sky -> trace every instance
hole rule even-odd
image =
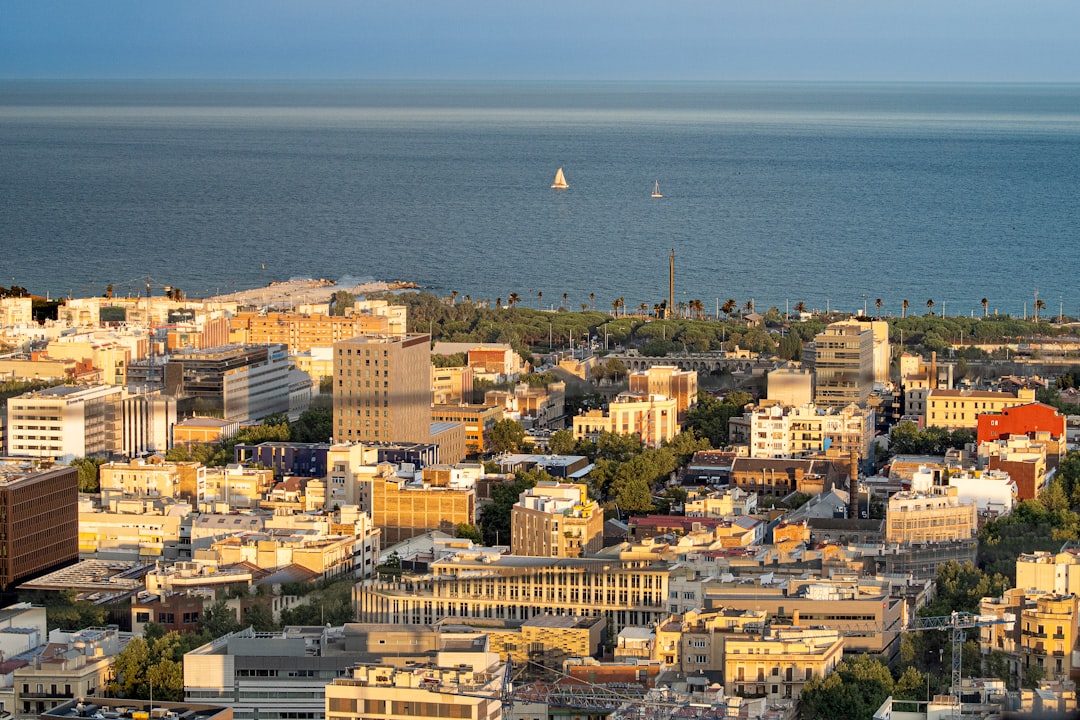
[[[879,81],[1080,82],[1080,0],[1053,0],[509,0],[5,0],[0,6],[0,78],[273,78],[567,81]]]

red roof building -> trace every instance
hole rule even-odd
[[[990,442],[1016,435],[1026,435],[1033,438],[1036,432],[1049,432],[1052,439],[1058,439],[1066,436],[1066,417],[1054,408],[1042,403],[1036,402],[1005,409],[994,413],[983,413],[978,416],[977,439],[979,443]]]

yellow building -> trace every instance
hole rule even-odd
[[[511,508],[511,551],[513,555],[548,557],[576,557],[597,552],[602,548],[604,519],[602,510],[597,502],[588,498],[586,485],[543,482],[521,493],[518,502]]]
[[[732,694],[765,696],[771,702],[782,700],[798,700],[805,684],[813,678],[824,678],[842,661],[844,644],[837,631],[819,628],[785,627],[773,626],[767,635],[751,634],[729,637],[725,643],[724,674],[725,686]]]
[[[240,508],[257,507],[265,495],[270,491],[274,484],[274,474],[272,469],[245,467],[238,465],[230,465],[223,467],[205,468],[205,487],[200,502],[225,504],[230,508]]]
[[[886,520],[886,542],[907,544],[949,542],[960,540],[970,540],[978,530],[977,507],[974,502],[962,503],[959,498],[959,490],[954,487],[931,486],[927,483],[910,491],[896,493],[889,498]]]
[[[978,426],[978,415],[984,413],[999,413],[1008,408],[1035,402],[1035,390],[1020,388],[1016,394],[1009,392],[931,389],[926,398],[925,425],[956,429],[967,429],[976,430]]]
[[[360,509],[370,511],[374,525],[382,530],[385,545],[390,545],[433,530],[452,532],[458,524],[476,524],[476,498],[475,483],[462,478],[452,478],[428,474],[419,481],[406,479],[392,474],[383,473],[364,483]]]
[[[159,455],[152,455],[145,458],[138,458],[126,463],[112,462],[104,464],[99,469],[100,491],[106,503],[112,498],[180,498],[186,486],[204,487],[207,469],[194,462],[169,462]],[[194,496],[189,501],[197,502]]]
[[[469,402],[472,396],[473,384],[473,369],[469,366],[437,367],[433,365],[431,369],[433,398],[436,405],[454,405]]]
[[[178,556],[182,523],[189,507],[185,505],[178,506],[156,500],[141,499],[116,501],[106,510],[95,509],[90,501],[79,503],[79,555],[84,558],[91,557],[113,560],[121,559],[151,562],[161,559],[174,559]]]
[[[388,334],[390,330],[389,318],[363,313],[350,316],[313,315],[289,312],[254,313],[241,311],[232,317],[230,323],[230,344],[272,344],[279,343],[287,345],[290,353],[306,352],[317,346],[331,346],[335,343],[363,334]]]
[[[46,351],[49,359],[60,360],[89,361],[97,369],[101,371],[101,380],[106,385],[126,385],[127,368],[132,359],[130,348],[113,342],[96,339],[89,335],[76,336],[60,338],[49,343]]]
[[[1070,679],[1074,669],[1073,656],[1076,650],[1077,626],[1077,596],[1049,594],[1027,597],[1019,617],[1020,629],[1020,663],[1022,670],[1035,666],[1042,669],[1045,677],[1049,679]]]
[[[431,407],[432,422],[441,423],[454,423],[463,425],[465,429],[466,450],[470,453],[483,454],[490,451],[490,432],[495,423],[503,419],[503,408],[498,406],[467,404],[436,404]]]
[[[683,420],[688,409],[696,405],[698,393],[698,375],[696,370],[684,371],[675,366],[661,365],[654,365],[645,370],[631,373],[629,377],[629,391],[646,395],[660,395],[675,399],[679,420]]]
[[[1029,592],[1080,595],[1080,552],[1076,549],[1069,549],[1064,552],[1052,553],[1041,551],[1021,554],[1016,563],[1016,588]]]
[[[724,643],[727,638],[750,630],[763,628],[768,615],[764,610],[750,609],[731,610],[720,608],[706,612],[693,610],[680,615],[674,615],[656,625],[652,659],[657,660],[688,675],[703,672],[722,672],[724,668]]]
[[[604,432],[637,436],[646,447],[655,448],[674,438],[679,429],[677,403],[675,399],[664,396],[625,392],[619,394],[609,406],[607,411],[591,410],[573,419],[573,432],[576,440],[595,438]]]

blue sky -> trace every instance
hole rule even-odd
[[[0,78],[298,78],[564,80],[815,80],[1080,82],[1080,0],[1003,1],[999,0],[623,0],[607,2],[576,0],[150,0],[5,0],[0,7]]]

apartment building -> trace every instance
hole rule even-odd
[[[978,444],[978,467],[1007,473],[1017,487],[1017,495],[1020,500],[1036,498],[1047,487],[1050,478],[1048,453],[1050,441],[1035,441],[1024,435],[1012,435],[1007,438]]]
[[[121,402],[124,390],[119,386],[96,386],[88,387],[61,385],[27,393],[8,400],[6,437],[9,455],[55,459],[61,462],[88,456],[102,456],[122,452],[122,431]]]
[[[807,368],[786,365],[768,372],[766,376],[767,380],[767,400],[786,406],[797,407],[812,403],[814,398],[813,389],[813,373]]]
[[[683,421],[687,411],[697,403],[698,391],[698,375],[696,370],[685,371],[670,365],[653,365],[647,369],[629,374],[629,391],[645,395],[659,395],[675,399],[679,422]]]
[[[573,418],[573,429],[575,440],[595,439],[603,432],[637,436],[646,447],[657,448],[663,443],[672,440],[679,430],[677,402],[674,398],[658,395],[624,392],[618,395],[605,412],[601,410],[590,410]]]
[[[431,365],[432,380],[433,402],[438,405],[458,405],[471,402],[473,391],[473,369],[467,365],[463,366],[440,367]],[[487,405],[496,404],[486,401]]]
[[[548,483],[544,482],[522,492],[511,510],[511,551],[513,555],[544,557],[579,557],[599,551],[603,545],[604,514],[597,501],[589,499],[586,486],[566,483]]]
[[[929,391],[926,400],[925,425],[943,427],[951,430],[960,429],[978,430],[978,416],[984,413],[1000,413],[1009,408],[1035,402],[1035,393],[1034,389],[1020,388],[1015,393],[1011,392],[964,390],[949,390],[933,389]]]
[[[432,413],[431,404],[430,337],[425,334],[408,335],[369,335],[352,338],[334,344],[334,441],[339,442],[430,442]]]
[[[382,465],[382,472],[362,478],[361,495],[358,505],[363,510],[370,512],[374,523],[383,533],[384,541],[388,546],[435,529],[452,533],[458,524],[476,524],[476,491],[474,474],[470,471],[460,470],[456,472],[445,466],[425,467],[419,479],[396,476],[388,465]]]
[[[873,410],[852,404],[844,407],[823,408],[812,404],[796,407],[787,407],[776,404],[764,404],[746,410],[741,417],[734,417],[729,420],[729,435],[733,444],[746,447],[748,456],[754,458],[793,458],[806,457],[830,450],[846,457],[854,450],[862,461],[870,456],[875,429]]]
[[[904,416],[925,416],[927,396],[931,390],[951,390],[953,386],[955,364],[938,361],[936,352],[932,352],[929,364],[921,356],[904,353],[900,356],[900,377],[904,400],[903,411]]]
[[[753,695],[766,697],[770,702],[798,700],[805,684],[814,678],[825,678],[843,659],[844,640],[837,631],[790,626],[781,627],[773,626],[766,634],[735,635],[726,639],[724,650],[724,684],[740,696]]]
[[[912,490],[896,493],[889,498],[886,519],[886,542],[909,544],[942,543],[971,540],[979,529],[976,502],[960,502],[958,488],[932,485],[931,473],[919,473],[913,478]]]
[[[0,589],[9,590],[20,581],[78,560],[78,472],[76,468],[65,466],[40,471],[28,464],[1,463],[0,468]]]
[[[80,499],[78,519],[78,544],[80,557],[110,560],[123,560],[149,562],[176,560],[180,558],[182,529],[191,507],[185,503],[176,503],[157,498],[113,500],[106,509],[97,509],[89,499]]]
[[[118,629],[114,625],[107,628],[92,628],[71,632],[56,630],[50,632],[47,643],[33,658],[31,662],[13,670],[14,703],[13,716],[21,720],[29,720],[75,698],[92,697],[104,691],[112,662],[121,649]]]
[[[504,417],[519,421],[526,429],[562,429],[565,413],[565,382],[557,381],[543,386],[532,386],[520,382],[511,390],[490,390],[485,393],[484,405],[497,405],[502,407]]]
[[[666,617],[668,565],[662,561],[642,568],[640,562],[623,562],[611,559],[545,558],[459,553],[430,564],[430,576],[405,583],[380,583],[355,586],[353,595],[358,621],[403,624],[431,624],[447,618],[525,620],[547,613],[559,615],[607,618],[608,632],[616,634],[627,625],[648,625]]]
[[[361,664],[354,667],[348,677],[334,679],[326,688],[325,717],[329,720],[442,720],[449,717],[458,720],[503,720],[501,694],[506,665],[500,662],[497,654],[473,652],[440,652],[433,663],[418,667],[399,667],[387,664]]]
[[[315,347],[326,346],[360,335],[373,334],[390,335],[390,323],[388,317],[365,313],[359,313],[348,316],[333,316],[325,314],[306,314],[295,312],[240,312],[232,316],[230,323],[230,341],[239,344],[281,344],[286,345],[290,354],[309,352]]]

